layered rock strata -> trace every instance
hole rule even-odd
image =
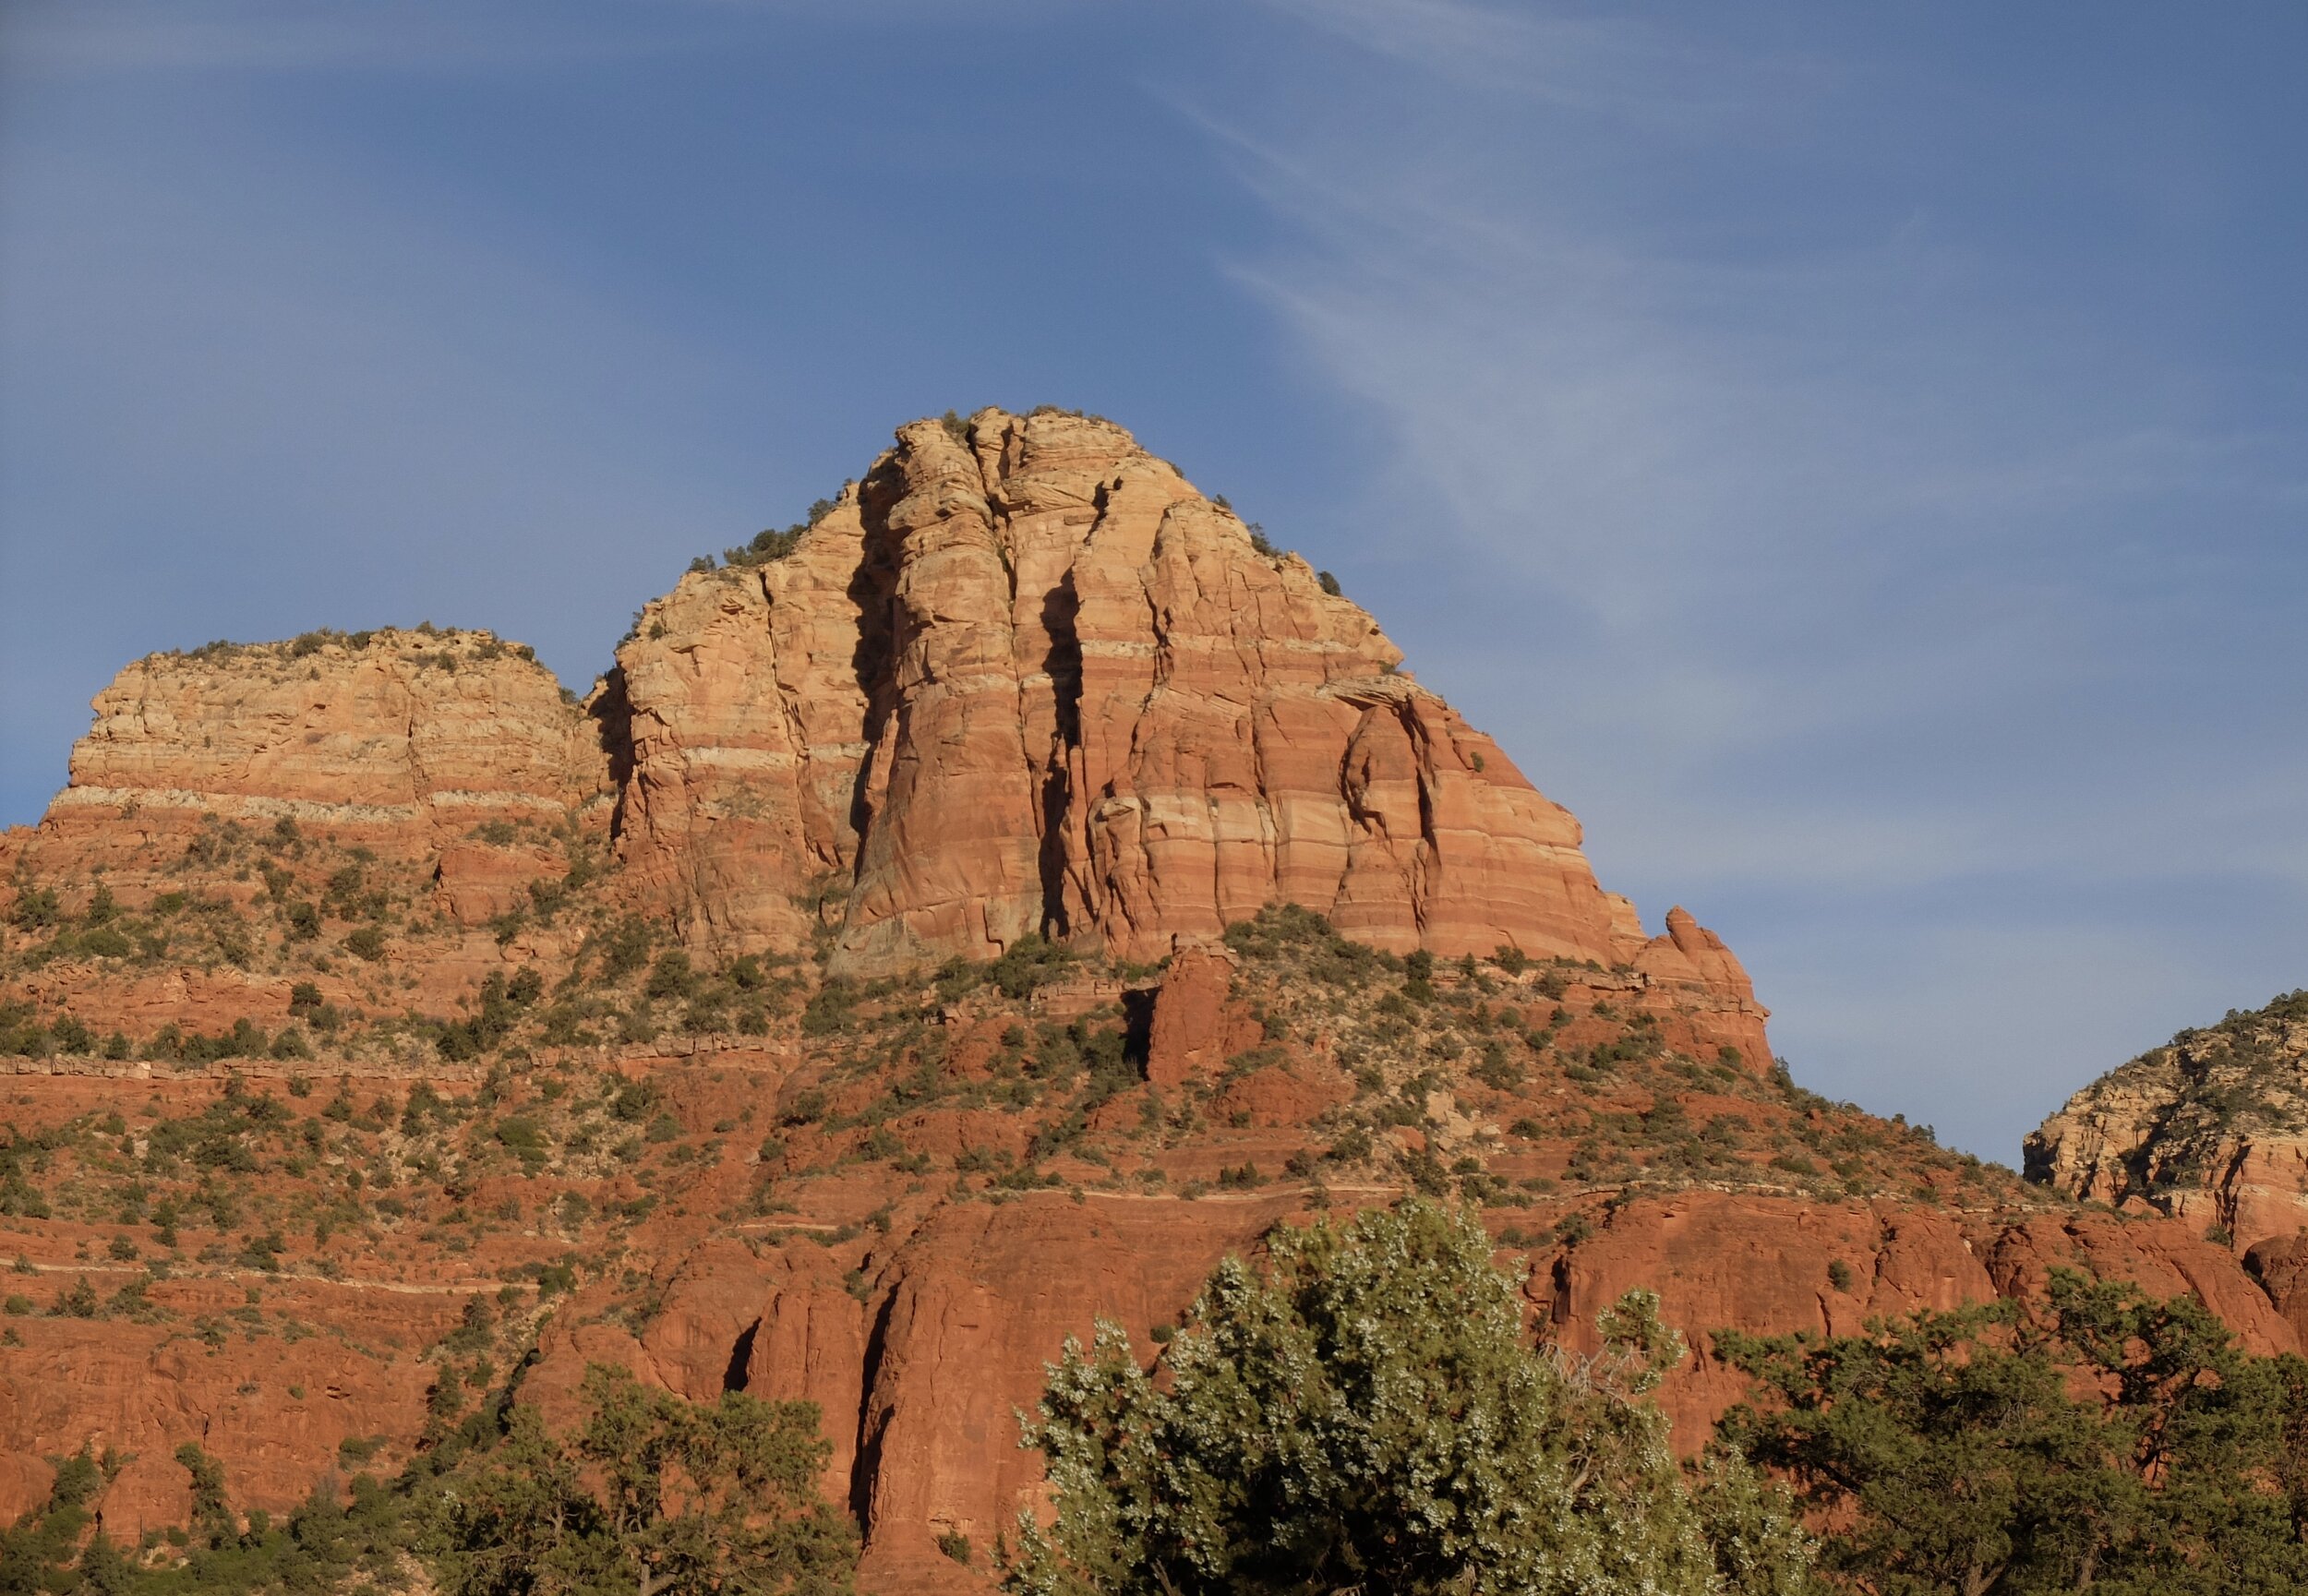
[[[2252,1013],[2232,1013],[2217,1026],[2183,1033],[2086,1086],[2026,1138],[2027,1175],[2075,1197],[2180,1216],[2227,1237],[2241,1254],[2264,1242],[2286,1242],[2308,1232],[2308,996],[2294,992]]]
[[[1619,966],[1641,954],[1669,980],[1753,1004],[1734,960],[1693,926],[1647,946],[1627,906],[1602,893],[1581,852],[1578,822],[1538,792],[1498,748],[1399,668],[1402,656],[1364,610],[1328,591],[1303,559],[1265,550],[1243,522],[1110,423],[1073,415],[983,411],[963,429],[916,422],[783,559],[694,573],[645,610],[595,706],[631,724],[631,768],[619,803],[619,847],[637,884],[702,944],[725,951],[793,949],[817,922],[837,929],[836,970],[869,974],[956,955],[988,957],[1033,933],[1146,961],[1282,900],[1320,910],[1348,935],[1393,951],[1524,954]]]
[[[962,426],[917,422],[780,557],[696,571],[651,604],[582,709],[525,651],[483,633],[391,630],[157,655],[132,666],[96,701],[97,725],[74,750],[71,781],[34,834],[12,834],[6,848],[34,877],[87,881],[97,868],[132,900],[185,882],[185,848],[206,826],[296,824],[427,872],[447,915],[468,927],[516,911],[568,865],[547,833],[577,822],[613,829],[618,870],[607,895],[673,925],[702,954],[800,953],[830,935],[834,973],[862,976],[1001,952],[1032,934],[1137,962],[1160,959],[1278,901],[1316,908],[1348,936],[1396,953],[1521,955],[1627,973],[1707,1051],[1730,1046],[1759,1069],[1770,1055],[1761,1008],[1736,957],[1679,909],[1648,940],[1630,904],[1596,884],[1575,819],[1535,789],[1501,750],[1408,675],[1376,621],[1110,423],[1071,414],[987,411]]]
[[[448,908],[475,922],[522,900],[527,882],[554,869],[557,854],[519,833],[559,829],[589,807],[605,824],[610,772],[597,729],[526,650],[486,632],[389,630],[367,633],[314,633],[282,644],[215,644],[190,653],[154,654],[127,666],[94,701],[95,725],[72,751],[69,782],[35,832],[14,842],[20,868],[42,879],[69,879],[102,870],[108,887],[132,905],[147,898],[204,828],[227,822],[262,833],[287,822],[397,863],[418,863],[435,871]]]

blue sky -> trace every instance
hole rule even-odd
[[[1598,872],[1656,920],[1682,901],[1746,958],[1799,1079],[2011,1162],[2021,1133],[2079,1084],[2176,1029],[2308,982],[2308,207],[2307,12],[2296,6],[1481,6],[1448,0],[778,5],[740,0],[323,5],[0,0],[0,822],[35,820],[102,683],[149,649],[428,618],[527,639],[573,685],[599,671],[629,613],[699,553],[786,520],[867,462],[899,420],[949,407],[1052,402],[1110,414],[1369,603],[1419,670],[1584,820]]]

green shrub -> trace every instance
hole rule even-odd
[[[1049,942],[1038,933],[1028,933],[1009,946],[986,967],[986,978],[1006,997],[1016,1000],[1027,997],[1038,987],[1061,977],[1076,960],[1072,951]]]
[[[513,1153],[524,1165],[534,1167],[543,1164],[548,1156],[549,1146],[545,1131],[536,1121],[526,1116],[516,1115],[508,1117],[498,1123],[493,1134],[499,1144]]]
[[[824,982],[805,1005],[800,1020],[800,1029],[804,1036],[820,1037],[838,1034],[849,1028],[854,1020],[854,1009],[860,998],[856,988],[847,981],[834,978]]]
[[[82,931],[74,939],[78,950],[83,956],[105,958],[124,958],[131,956],[136,951],[136,945],[126,934],[113,926],[103,925]]]
[[[2245,1355],[2213,1314],[2188,1299],[2157,1302],[2133,1288],[2052,1269],[2043,1300],[2025,1306],[2009,1300],[1870,1326],[1863,1336],[1765,1338],[1722,1330],[1713,1338],[1716,1358],[1756,1381],[1757,1399],[1726,1414],[1720,1433],[1754,1462],[1795,1480],[1825,1534],[1821,1563],[1844,1589],[1900,1592],[1977,1590],[2254,1592],[2308,1589],[2308,1546],[2298,1538],[2303,1436],[2308,1436],[2308,1363]]]
[[[18,888],[10,918],[19,928],[30,930],[51,928],[61,922],[63,916],[58,895],[53,888],[35,888],[26,885]]]
[[[659,955],[651,969],[643,989],[644,995],[654,1000],[688,997],[695,988],[696,977],[689,954],[679,949],[672,949]]]
[[[1485,1042],[1482,1057],[1473,1072],[1475,1078],[1495,1090],[1510,1092],[1524,1080],[1523,1066],[1509,1056],[1504,1044],[1494,1037]]]
[[[1804,1541],[1777,1494],[1728,1459],[1701,1493],[1688,1490],[1648,1394],[1684,1351],[1647,1293],[1632,1292],[1600,1317],[1605,1353],[1584,1364],[1527,1340],[1520,1281],[1492,1266],[1492,1241],[1468,1218],[1415,1202],[1392,1214],[1369,1209],[1344,1227],[1277,1228],[1262,1274],[1232,1257],[1220,1264],[1149,1376],[1120,1326],[1100,1323],[1089,1350],[1069,1340],[1024,1440],[1043,1455],[1058,1512],[1049,1528],[1022,1514],[1004,1586],[1022,1596],[1265,1596],[1345,1590],[1497,1596],[1641,1590],[1665,1596],[1800,1591],[1808,1577]]]
[[[662,1095],[655,1084],[645,1079],[619,1081],[609,1100],[608,1107],[612,1118],[621,1123],[637,1124],[648,1121],[661,1100]]]
[[[629,916],[619,920],[599,942],[600,975],[607,981],[619,981],[641,970],[647,962],[653,937],[650,926],[640,918]]]

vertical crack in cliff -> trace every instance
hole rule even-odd
[[[874,814],[871,797],[885,732],[897,706],[894,672],[896,591],[899,555],[888,519],[889,510],[906,488],[894,450],[883,456],[858,486],[858,503],[862,531],[859,563],[844,593],[857,611],[858,641],[849,665],[868,707],[860,733],[864,749],[853,779],[848,821],[855,840],[850,870],[853,883],[864,859]]]
[[[584,703],[584,712],[593,723],[597,743],[607,761],[613,798],[608,830],[608,843],[613,849],[621,839],[628,819],[628,806],[632,796],[634,762],[632,726],[633,714],[622,666],[613,664]]]
[[[1433,746],[1413,709],[1412,701],[1406,698],[1398,704],[1396,712],[1412,752],[1419,815],[1420,844],[1412,862],[1410,905],[1414,925],[1423,942],[1442,866],[1435,812],[1433,786],[1435,765]]]
[[[1041,664],[1050,684],[1055,715],[1051,743],[1040,777],[1040,831],[1038,861],[1042,904],[1042,935],[1053,941],[1064,940],[1072,932],[1064,893],[1067,866],[1067,828],[1072,810],[1071,754],[1079,747],[1081,736],[1082,655],[1076,624],[1080,605],[1072,568],[1043,598],[1040,618],[1050,642]]]
[[[895,1289],[882,1299],[867,1338],[860,1380],[855,1450],[848,1493],[848,1509],[863,1533],[870,1537],[873,1528],[871,1519],[872,1485],[881,1465],[883,1444],[889,1416],[886,1407],[876,1423],[873,1410],[896,1296]]]
[[[725,1368],[722,1383],[724,1392],[742,1392],[747,1386],[751,1361],[761,1322],[757,1319],[737,1338]]]

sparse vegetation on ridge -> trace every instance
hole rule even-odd
[[[2256,1011],[2231,1011],[2214,1026],[2189,1029],[2110,1072],[2079,1092],[2026,1143],[2029,1179],[2050,1183],[2060,1177],[2056,1127],[2104,1120],[2111,1134],[2102,1177],[2114,1186],[2116,1198],[2136,1197],[2169,1212],[2193,1192],[2200,1192],[2233,1162],[2239,1145],[2257,1137],[2289,1138],[2308,1135],[2308,990],[2283,993]]]

